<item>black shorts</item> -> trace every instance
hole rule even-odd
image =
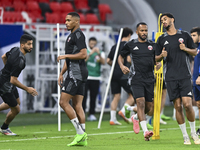
[[[191,80],[189,79],[181,79],[183,80],[179,80],[169,81],[167,83],[167,89],[170,101],[172,101],[176,99],[177,98],[186,97],[190,97],[192,98],[193,96],[192,91],[192,87]]]
[[[9,82],[7,82],[3,84],[0,88],[0,95],[5,103],[9,105],[10,107],[14,107],[17,106],[18,102],[17,104],[17,98],[18,100],[19,96],[16,86],[15,86]]]
[[[84,97],[85,90],[85,86],[86,82],[75,79],[75,80],[71,78],[66,78],[65,82],[64,83],[62,88],[62,92],[64,92],[73,96],[78,95],[83,95]]]
[[[145,101],[150,102],[152,102],[154,97],[154,82],[137,82],[131,85],[131,87],[132,93],[133,91],[133,96],[135,100],[138,98],[144,97],[145,99]]]
[[[124,90],[128,93],[132,93],[132,92],[129,85],[128,84],[128,79],[117,80],[113,79],[115,80],[111,80],[111,90],[112,94],[116,94],[121,93],[121,88],[122,86]]]

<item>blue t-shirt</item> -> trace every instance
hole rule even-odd
[[[196,84],[196,80],[198,77],[200,73],[200,44],[199,42],[197,49],[197,54],[194,59],[194,63],[193,76],[193,86],[198,86]]]

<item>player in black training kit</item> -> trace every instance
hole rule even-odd
[[[33,45],[33,40],[31,36],[25,34],[21,36],[20,43],[20,48],[18,47],[14,47],[9,51],[3,55],[2,54],[2,59],[5,66],[4,67],[0,72],[0,95],[2,98],[4,102],[0,105],[0,111],[5,110],[10,108],[10,110],[7,115],[5,121],[1,127],[0,130],[1,133],[7,135],[17,135],[11,131],[8,127],[11,122],[20,111],[20,101],[18,92],[16,86],[26,91],[32,95],[33,96],[34,96],[38,95],[37,91],[33,88],[32,87],[28,87],[19,82],[18,77],[23,69],[25,68],[26,63],[26,59],[25,57],[26,53],[30,53],[32,51]]]
[[[192,107],[192,92],[191,77],[190,66],[189,55],[196,56],[197,52],[195,45],[191,37],[187,32],[176,29],[174,25],[175,19],[173,15],[169,13],[164,13],[161,17],[161,22],[166,30],[166,32],[158,38],[157,42],[156,53],[156,61],[161,61],[166,56],[166,62],[167,68],[165,77],[167,85],[167,89],[169,96],[170,100],[173,101],[176,112],[176,118],[182,132],[184,140],[184,144],[189,145],[191,144],[188,134],[187,134],[185,122],[182,105],[182,103],[186,111],[186,115],[190,125],[191,131],[191,136],[195,144],[200,144],[199,138],[195,130],[195,118],[194,111]]]
[[[120,54],[118,58],[118,62],[123,73],[126,74],[130,72],[129,79],[129,84],[131,85],[132,93],[133,91],[133,96],[136,101],[137,105],[137,110],[139,121],[144,133],[145,141],[149,141],[151,136],[153,135],[153,131],[148,131],[146,123],[146,119],[145,114],[149,112],[152,106],[152,104],[154,93],[153,94],[154,88],[154,75],[153,70],[154,72],[155,55],[154,42],[147,39],[148,32],[148,28],[146,24],[142,22],[137,24],[136,28],[137,28],[136,32],[138,35],[138,39],[131,40],[131,41],[126,44],[125,45]],[[123,65],[123,58],[129,55],[130,53],[131,61],[132,61],[130,69],[127,67]],[[136,134],[137,132],[138,134],[139,125],[137,121],[137,124],[134,124],[135,128],[134,130]]]
[[[77,146],[75,145],[86,146],[87,144],[87,135],[85,132],[85,114],[83,110],[82,105],[83,98],[85,91],[85,84],[87,80],[88,73],[87,68],[85,61],[85,60],[87,56],[87,50],[85,41],[85,37],[80,28],[80,17],[76,12],[72,12],[67,14],[66,18],[66,22],[65,22],[67,29],[71,31],[71,33],[67,38],[65,46],[65,55],[62,55],[58,56],[57,61],[62,60],[60,59],[65,59],[65,62],[62,70],[61,71],[58,81],[58,84],[62,87],[62,91],[60,99],[60,105],[63,109],[71,121],[75,128],[77,133],[74,140],[67,146],[71,146]],[[66,78],[64,83],[63,81],[63,75],[67,70],[68,72],[67,76]],[[73,106],[73,108],[69,103],[69,102],[72,98]]]

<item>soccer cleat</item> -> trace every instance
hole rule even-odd
[[[172,118],[167,116],[166,117],[163,113],[161,116],[161,119],[166,120],[170,120]]]
[[[147,128],[149,129],[153,129],[153,126],[148,123],[147,124]]]
[[[140,130],[139,121],[134,119],[134,114],[131,118],[131,119],[133,123],[133,129],[136,134],[138,134]]]
[[[153,135],[153,132],[151,131],[146,131],[144,134],[145,141],[150,141],[150,137],[154,136]]]
[[[87,146],[87,137],[86,139],[78,143],[77,142],[77,146]]]
[[[130,117],[131,112],[127,109],[128,107],[129,106],[124,106],[125,110],[125,116],[126,118],[130,118],[131,116]]]
[[[184,138],[184,145],[191,145],[191,144],[190,140],[188,136],[182,138]]]
[[[120,112],[119,110],[118,115],[123,118],[125,122],[130,123],[129,121],[125,116],[121,110]]]
[[[110,125],[122,125],[120,122],[116,121],[110,121]]]
[[[0,127],[0,132],[5,135],[12,136],[18,135],[14,133],[8,128],[6,129],[1,129]]]
[[[80,143],[85,141],[86,140],[87,142],[87,134],[85,132],[82,134],[76,134],[75,139],[69,144],[66,146],[76,146],[77,144],[77,147],[79,143],[80,144]],[[80,146],[81,145],[79,145],[79,146]]]
[[[160,120],[160,124],[162,124],[166,125],[168,123],[166,122],[161,119]]]
[[[200,133],[200,128],[198,128],[198,131],[197,129],[196,133],[199,137]]]
[[[191,136],[194,141],[194,143],[199,145],[200,144],[200,140],[197,134],[196,133],[192,133],[194,134],[191,134]]]

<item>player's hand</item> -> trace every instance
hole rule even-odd
[[[128,74],[130,71],[128,67],[124,66],[122,66],[121,69],[124,74]]]
[[[38,94],[36,90],[37,89],[31,88],[33,87],[28,87],[27,92],[33,96],[37,96]]]
[[[60,74],[58,80],[58,84],[62,89],[63,79],[63,75]]]
[[[184,51],[185,51],[186,47],[184,43],[180,42],[179,48]]]
[[[66,55],[61,55],[57,57],[57,62],[59,62],[59,60],[67,58],[64,56]]]
[[[167,51],[165,49],[165,47],[164,47],[161,54],[162,57],[167,57]]]
[[[196,80],[196,84],[199,85],[200,85],[200,76],[198,76],[198,78]]]
[[[161,67],[161,62],[156,62],[156,70],[159,70]]]

